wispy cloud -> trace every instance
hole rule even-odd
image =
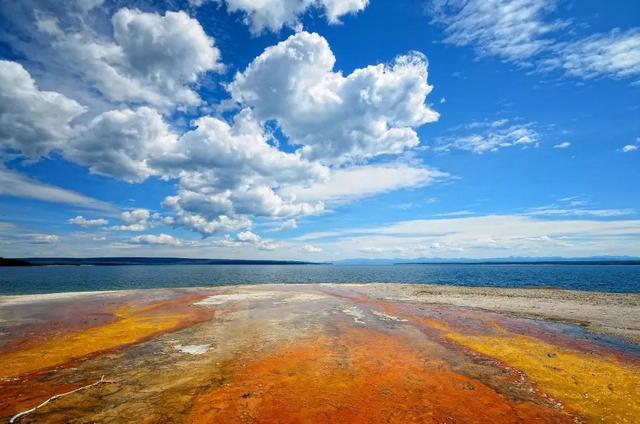
[[[438,152],[447,152],[453,150],[461,150],[470,151],[477,154],[481,154],[489,152],[494,152],[504,148],[521,146],[521,148],[536,147],[539,140],[539,135],[532,123],[520,124],[513,124],[509,125],[509,121],[505,119],[489,122],[477,122],[466,125],[463,134],[437,138],[434,150]]]
[[[636,213],[635,209],[627,208],[601,208],[589,207],[591,202],[586,198],[582,196],[571,196],[558,199],[555,203],[549,205],[545,205],[528,209],[524,214],[530,216],[585,217],[617,217],[631,215]]]
[[[284,189],[281,193],[286,196],[294,196],[299,201],[324,201],[331,204],[340,204],[375,195],[395,190],[422,187],[453,178],[450,174],[431,168],[419,165],[402,162],[391,163],[352,167],[333,170],[328,179],[308,186],[291,186]]]
[[[568,76],[584,79],[603,77],[637,79],[640,75],[640,29],[636,27],[623,31],[615,28],[606,33],[597,33],[584,36],[570,35],[568,41],[560,39],[559,30],[564,29],[563,38],[571,33],[565,29],[576,25],[572,22],[552,17],[556,9],[555,1],[549,0],[433,0],[428,9],[432,17],[432,22],[443,26],[445,34],[444,42],[473,48],[478,57],[493,56],[512,63],[546,72],[557,70]]]
[[[568,75],[586,79],[596,78],[606,76],[616,78],[640,78],[640,29],[634,28],[627,31],[622,31],[615,29],[608,33],[602,34],[596,34],[580,39],[566,43],[559,43],[552,48],[553,56],[542,60],[540,65],[544,69],[561,69]]]
[[[621,151],[624,153],[630,153],[635,151],[638,150],[640,143],[640,137],[638,137],[635,143],[631,144],[624,145],[620,150]]]
[[[61,238],[57,235],[53,234],[36,234],[34,235],[33,236],[33,243],[40,244],[45,244],[58,242]]]
[[[521,63],[547,48],[552,43],[549,34],[567,24],[560,21],[551,21],[547,15],[556,8],[551,0],[472,0],[468,1],[450,0],[436,0],[431,2],[429,9],[433,22],[443,25],[446,37],[445,42],[461,46],[471,46],[479,56],[496,56],[507,61]]]
[[[59,187],[43,183],[16,172],[14,172],[0,165],[0,195],[33,199],[41,201],[69,204],[91,209],[111,212],[115,210],[113,206],[106,202],[101,201],[79,193]]]
[[[558,149],[565,149],[571,146],[571,143],[569,142],[562,142],[553,146],[553,148]]]
[[[461,211],[456,211],[444,213],[439,213],[434,216],[443,217],[449,217],[464,216],[475,215],[475,212],[467,210],[459,210]]]
[[[526,215],[535,216],[578,216],[609,217],[615,217],[635,214],[635,209],[595,209],[573,208],[565,208],[550,206],[545,206],[532,209],[525,213]]]
[[[356,257],[365,252],[369,257],[386,257],[395,252],[398,256],[407,258],[424,256],[437,257],[462,257],[475,258],[505,256],[505,252],[515,256],[582,256],[606,254],[640,255],[640,220],[604,219],[598,215],[580,219],[552,219],[542,216],[506,215],[485,215],[481,216],[413,220],[401,221],[378,227],[356,228],[346,228],[333,232],[310,233],[299,238],[310,241],[339,258]]]

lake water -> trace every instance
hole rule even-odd
[[[640,292],[640,266],[600,265],[483,265],[431,264],[427,265],[381,265],[377,266],[315,265],[222,265],[78,266],[10,267],[0,268],[0,294],[6,295],[74,291],[84,291],[247,284],[275,283],[360,282],[451,284],[466,286],[522,287],[554,287],[568,289],[619,292]]]

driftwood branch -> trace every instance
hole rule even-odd
[[[105,379],[104,374],[100,380],[88,385],[77,388],[71,391],[59,394],[52,396],[43,402],[36,406],[27,410],[21,412],[15,415],[9,420],[9,424],[13,424],[18,420],[26,415],[31,413],[44,406],[50,402],[72,394],[81,391],[101,384],[114,383],[114,381]]]

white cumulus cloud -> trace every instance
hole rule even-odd
[[[318,247],[308,244],[302,246],[302,250],[308,253],[319,253],[323,252],[323,249],[319,247]]]
[[[92,173],[109,176],[131,182],[140,182],[152,175],[160,173],[152,167],[149,162],[155,156],[160,156],[176,142],[176,138],[157,111],[148,107],[141,107],[134,110],[127,109],[107,111],[94,118],[85,126],[78,129],[77,134],[64,149],[65,157],[77,163],[88,166]]]
[[[276,120],[291,144],[300,146],[303,157],[329,163],[345,163],[385,154],[397,154],[420,143],[414,128],[438,120],[438,114],[429,108],[425,101],[432,88],[427,82],[427,62],[425,57],[418,53],[400,56],[390,65],[379,65],[358,69],[346,76],[334,71],[335,58],[326,40],[316,33],[300,32],[273,46],[268,48],[242,72],[238,74],[228,88],[234,100],[251,108],[256,119],[261,121]]]
[[[182,242],[174,237],[163,233],[157,235],[153,234],[147,234],[143,235],[135,236],[130,239],[130,243],[134,244],[153,245],[165,245],[178,246],[182,245]]]
[[[334,24],[339,23],[342,16],[356,13],[365,9],[370,0],[262,0],[258,1],[250,0],[218,0],[224,1],[229,12],[241,12],[245,23],[249,26],[252,33],[259,34],[266,30],[275,32],[286,26],[293,28],[298,25],[300,16],[310,9],[315,8],[321,10],[329,23]],[[197,5],[203,4],[204,0],[190,0]]]
[[[59,93],[50,91],[41,91],[27,70],[21,65],[15,62],[0,60],[0,148],[19,150],[28,156],[35,157],[46,155],[52,150],[60,148],[62,143],[71,135],[72,130],[70,124],[73,119],[85,112],[85,108],[75,101]]]
[[[78,76],[96,88],[107,98],[114,101],[144,102],[159,108],[167,108],[174,105],[197,105],[202,101],[192,87],[205,72],[221,70],[220,54],[212,38],[207,35],[198,21],[188,16],[185,12],[147,13],[134,9],[122,8],[112,16],[113,40],[86,30],[66,33],[57,38],[53,43],[54,48],[68,60]]]

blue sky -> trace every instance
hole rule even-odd
[[[129,255],[327,260],[360,257],[370,258],[640,255],[640,4],[633,2],[525,0],[484,1],[268,0],[260,3],[237,0],[218,0],[113,2],[97,0],[27,1],[0,4],[0,256],[74,256]]]

